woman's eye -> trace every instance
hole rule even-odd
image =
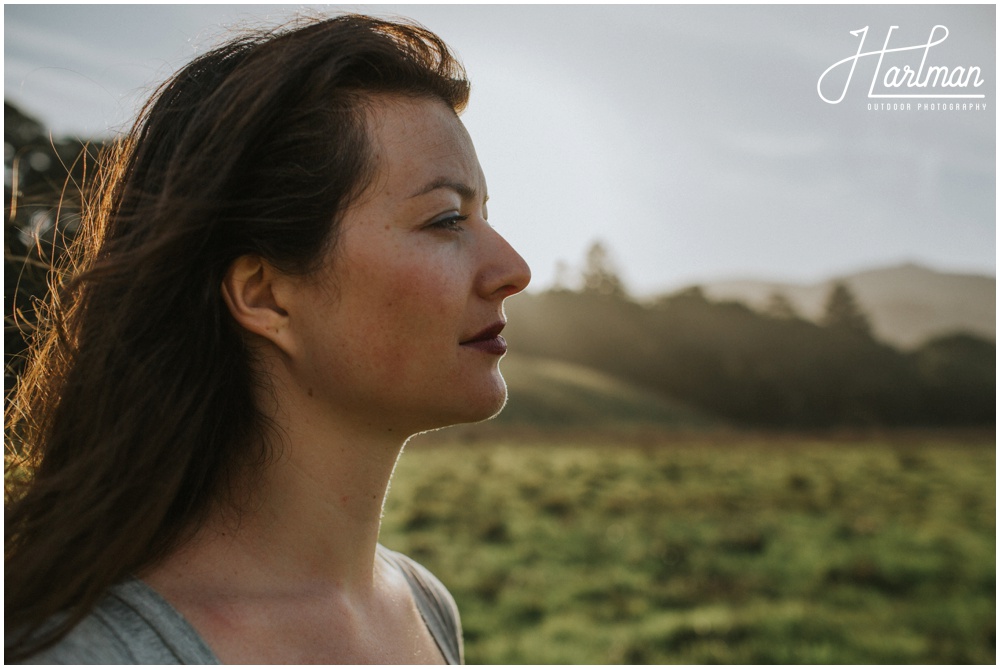
[[[461,224],[468,219],[468,216],[452,215],[433,222],[430,227],[438,229],[451,230],[461,230]]]

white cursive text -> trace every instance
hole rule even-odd
[[[818,78],[817,91],[822,100],[830,104],[839,104],[845,96],[859,58],[878,55],[878,61],[868,94],[868,98],[985,98],[984,94],[936,94],[928,92],[893,94],[874,94],[885,54],[917,50],[923,50],[923,55],[916,71],[907,64],[901,70],[898,66],[889,67],[881,81],[884,88],[893,89],[904,87],[908,89],[945,88],[976,88],[985,83],[981,76],[981,70],[978,66],[962,67],[926,66],[928,54],[931,48],[944,42],[950,33],[944,25],[935,25],[931,31],[926,44],[904,47],[888,48],[892,32],[899,26],[890,26],[881,50],[862,52],[869,26],[849,32],[853,35],[861,37],[857,53],[833,64]],[[843,90],[835,100],[825,96],[822,90],[822,82],[830,72],[850,62],[850,70]],[[939,29],[944,33],[935,40],[935,35]]]

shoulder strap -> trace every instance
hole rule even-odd
[[[457,607],[451,595],[442,583],[424,567],[403,554],[387,549],[380,545],[379,552],[385,559],[399,568],[406,578],[414,595],[415,601],[433,638],[449,664],[464,664],[464,649],[460,619]]]

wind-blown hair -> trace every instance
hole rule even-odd
[[[376,166],[365,120],[372,95],[397,94],[443,100],[457,113],[464,109],[470,89],[462,67],[439,37],[416,25],[348,15],[242,35],[194,60],[162,86],[145,107],[129,135],[104,162],[99,193],[88,208],[61,285],[52,291],[44,327],[40,330],[6,416],[5,661],[15,661],[57,641],[87,614],[109,586],[159,560],[186,540],[213,504],[233,501],[241,483],[270,460],[268,424],[255,405],[255,394],[267,381],[255,377],[249,348],[221,298],[221,282],[233,260],[254,253],[286,272],[311,273],[335,245],[340,215],[370,182]]]

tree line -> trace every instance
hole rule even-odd
[[[786,298],[776,295],[761,313],[735,301],[711,301],[698,286],[642,303],[633,300],[623,288],[605,247],[588,252],[581,278],[573,288],[561,284],[542,294],[520,296],[508,302],[510,323],[505,333],[519,352],[584,364],[653,390],[739,424],[778,427],[881,426],[979,426],[995,424],[995,343],[961,332],[932,339],[913,351],[902,351],[875,338],[868,319],[846,284],[835,284],[828,295],[823,317],[816,324],[799,316]]]

